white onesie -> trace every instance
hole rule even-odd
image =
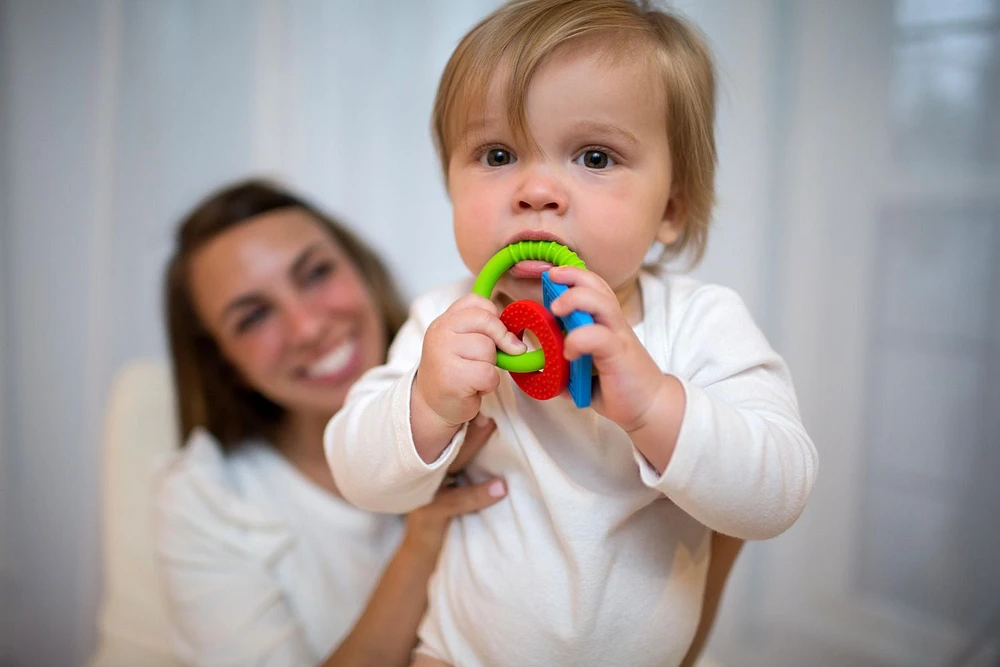
[[[697,628],[710,552],[710,529],[745,539],[765,539],[780,534],[798,518],[810,493],[817,469],[816,451],[800,421],[794,389],[784,362],[770,347],[739,297],[729,289],[700,283],[686,276],[641,273],[644,318],[635,331],[662,371],[680,378],[686,394],[686,408],[675,451],[663,475],[651,467],[620,427],[589,409],[577,409],[567,395],[543,402],[526,397],[505,373],[499,389],[484,398],[481,411],[497,423],[496,433],[467,470],[474,482],[496,475],[505,478],[509,496],[494,506],[454,520],[430,588],[429,609],[420,631],[421,651],[455,665],[672,665],[681,662]],[[327,426],[324,446],[338,486],[347,499],[365,509],[400,513],[425,504],[433,496],[463,440],[464,428],[435,462],[426,465],[414,449],[409,414],[410,391],[427,326],[472,286],[468,280],[418,298],[391,350],[387,364],[369,372],[354,385],[343,408]]]

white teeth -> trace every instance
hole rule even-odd
[[[306,372],[309,377],[321,377],[335,374],[346,368],[353,358],[357,343],[355,339],[351,338],[332,350],[320,360],[308,367]]]

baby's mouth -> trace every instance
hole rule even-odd
[[[509,274],[514,278],[540,280],[544,272],[554,267],[550,262],[539,260],[524,260],[514,264],[509,270]]]
[[[582,262],[573,250],[563,242],[552,235],[539,232],[527,234],[522,238],[516,238],[505,247],[509,248],[513,259],[520,259],[507,270],[511,277],[518,279],[540,280],[543,273],[560,263],[582,264]]]

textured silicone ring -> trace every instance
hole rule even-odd
[[[534,333],[547,360],[542,370],[526,373],[511,372],[511,377],[526,394],[538,400],[546,400],[556,397],[567,387],[570,376],[570,363],[563,357],[563,333],[557,320],[544,305],[528,300],[520,300],[512,303],[505,308],[500,317],[505,326],[521,339],[526,329]]]
[[[480,272],[473,286],[473,292],[489,299],[500,277],[516,263],[523,260],[536,260],[545,261],[557,266],[576,266],[586,270],[584,262],[572,251],[558,243],[550,241],[522,241],[503,248],[489,260]],[[497,367],[512,372],[526,373],[541,370],[545,364],[544,352],[540,349],[519,355],[511,355],[498,351],[497,356]]]

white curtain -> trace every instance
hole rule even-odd
[[[1000,590],[1000,496],[990,479],[1000,467],[1000,194],[1000,9],[995,1],[688,0],[676,3],[704,28],[721,64],[719,208],[700,277],[739,289],[795,376],[804,416],[821,453],[820,477],[812,503],[797,526],[777,540],[749,546],[738,564],[711,649],[713,660],[728,665],[942,664],[967,648],[988,660]],[[499,0],[348,1],[292,0],[0,0],[0,522],[1,664],[82,665],[92,647],[99,586],[99,451],[101,418],[110,378],[130,358],[165,356],[160,307],[160,276],[177,218],[208,190],[249,173],[278,176],[342,217],[383,251],[412,295],[464,272],[450,238],[450,213],[429,135],[429,114],[438,75],[458,38]]]

